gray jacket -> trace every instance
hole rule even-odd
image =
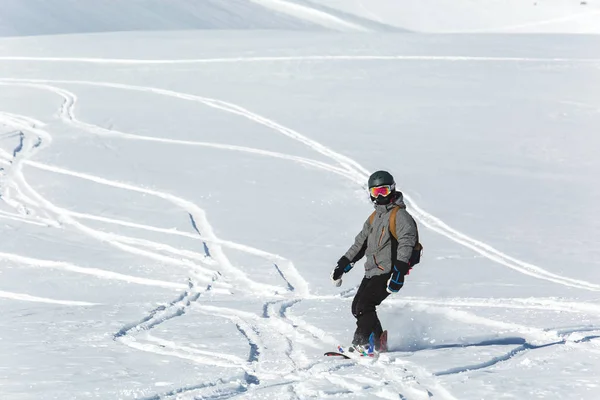
[[[414,247],[418,241],[418,233],[415,221],[407,211],[403,199],[402,193],[397,192],[397,199],[389,205],[375,205],[376,214],[372,224],[368,218],[361,231],[356,237],[355,242],[350,248],[345,255],[353,264],[366,255],[365,270],[365,277],[369,278],[373,276],[390,273],[396,260],[408,263]],[[400,207],[396,216],[396,224],[397,242],[390,232],[390,210],[396,206]]]

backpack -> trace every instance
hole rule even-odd
[[[409,259],[409,266],[412,267],[420,262],[421,256],[423,251],[423,247],[418,238],[418,227],[417,230],[417,242],[412,251],[412,253]],[[398,240],[396,232],[396,216],[398,211],[401,207],[395,207],[391,210],[390,217],[390,221],[389,226],[390,232],[392,236],[396,241]],[[369,218],[370,225],[372,225],[377,212],[374,211]]]

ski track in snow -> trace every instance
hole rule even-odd
[[[42,226],[47,227],[45,226],[50,226],[51,222],[50,223],[49,219],[47,223],[37,220],[32,220],[29,218],[17,213],[13,213],[2,211],[0,209],[0,219],[5,219],[10,220],[17,221],[33,225]],[[8,204],[14,205],[16,203],[13,203],[4,199]]]
[[[347,21],[329,13],[304,5],[284,0],[248,0],[251,2],[256,3],[266,8],[272,9],[278,12],[288,14],[299,19],[308,21],[335,30],[349,32],[369,32],[371,30],[363,26]]]
[[[93,276],[100,279],[113,280],[142,285],[161,287],[171,289],[180,289],[188,287],[183,284],[132,276],[96,268],[82,267],[66,262],[31,258],[10,253],[0,252],[0,259],[9,261],[30,267],[43,268],[60,270],[87,275]]]
[[[40,122],[30,117],[4,112],[0,112],[0,124],[4,125],[17,130],[17,134],[19,138],[19,142],[11,154],[2,150],[10,167],[2,170],[2,185],[0,193],[8,205],[16,209],[20,214],[27,215],[36,215],[35,209],[39,209],[39,202],[35,201],[31,196],[26,194],[26,189],[17,183],[22,177],[22,169],[24,162],[50,143],[52,139],[48,133],[38,127],[44,125]]]
[[[269,56],[217,58],[189,59],[124,59],[81,57],[43,57],[21,56],[0,56],[0,61],[28,62],[32,61],[47,62],[82,63],[129,65],[149,65],[156,64],[160,65],[179,64],[205,64],[238,63],[276,62],[299,61],[372,61],[376,60],[419,61],[457,61],[480,62],[528,62],[551,63],[600,63],[600,59],[543,58],[519,57],[490,57],[464,56],[390,55],[317,55],[295,56]]]
[[[446,307],[466,307],[489,308],[516,309],[521,309],[576,313],[592,315],[600,315],[600,305],[591,303],[577,302],[559,300],[551,298],[465,298],[431,299],[416,297],[406,297],[387,300],[390,304],[411,304],[432,305]]]
[[[150,398],[193,398],[217,387],[222,388],[220,398],[261,390],[261,381],[273,378],[293,377],[286,385],[288,392],[311,391],[303,377],[311,376],[314,368],[327,363],[311,362],[295,343],[317,348],[324,343],[332,345],[338,341],[319,328],[286,313],[291,307],[304,299],[318,298],[311,295],[307,283],[291,261],[274,254],[217,238],[203,211],[191,202],[168,194],[32,161],[32,156],[51,141],[51,136],[39,128],[44,124],[29,117],[0,113],[0,122],[23,131],[21,147],[12,157],[3,150],[1,162],[10,167],[5,177],[16,193],[15,199],[48,214],[51,218],[31,220],[31,216],[1,212],[0,216],[45,225],[45,221],[56,221],[52,227],[66,223],[99,240],[109,240],[123,250],[165,262],[183,262],[158,253],[183,254],[191,269],[196,269],[187,285],[132,277],[92,268],[82,268],[63,262],[34,259],[0,252],[0,258],[31,266],[56,268],[139,284],[148,284],[185,290],[177,299],[152,311],[143,320],[124,326],[114,338],[129,346],[143,351],[185,359],[195,363],[244,370],[245,384],[239,386],[223,380],[177,389]],[[54,92],[64,99],[59,116],[65,123],[93,134],[140,140],[244,152],[288,160],[343,176],[362,186],[369,172],[352,160],[291,129],[234,104],[219,100],[163,89],[106,82],[30,79],[0,79],[0,84],[32,87]],[[74,109],[77,99],[73,93],[49,84],[87,85],[152,93],[195,102],[248,119],[278,132],[309,147],[332,160],[337,165],[285,154],[237,146],[140,136],[107,129],[76,120]],[[592,304],[543,299],[456,299],[449,300],[409,298],[393,301],[417,306],[421,311],[441,314],[450,320],[484,325],[493,329],[518,332],[537,345],[525,343],[503,356],[481,364],[432,373],[421,366],[399,358],[386,359],[374,364],[360,363],[381,378],[375,381],[357,375],[353,380],[332,373],[345,366],[334,362],[326,379],[349,392],[371,390],[371,394],[380,398],[424,398],[455,399],[435,377],[489,367],[508,359],[525,350],[563,343],[576,331],[566,333],[559,330],[544,330],[484,318],[452,307],[488,307],[525,308],[597,314],[600,308]],[[23,164],[109,186],[156,196],[173,203],[189,213],[199,235],[65,210],[55,206],[36,192],[27,184],[22,174]],[[156,326],[192,311],[230,320],[249,343],[248,359],[224,353],[209,352],[154,336],[149,332]],[[474,57],[384,56],[308,56],[304,57],[264,57],[187,60],[125,60],[80,58],[0,57],[0,61],[41,61],[119,64],[163,64],[339,60],[393,60],[568,62],[600,62],[592,60]],[[561,276],[507,255],[446,225],[443,221],[427,213],[406,196],[410,210],[418,221],[436,232],[494,261],[524,274],[567,286],[600,292],[600,285]],[[205,254],[179,250],[158,242],[97,231],[77,222],[85,219],[196,239],[205,243]],[[238,288],[249,285],[248,293],[270,296],[261,315],[224,307],[209,306],[198,302],[202,295],[220,286],[226,288],[237,280]],[[235,279],[242,272],[231,264],[221,247],[237,249],[272,261],[288,289],[253,282],[245,275]],[[63,301],[31,297],[28,301],[40,301],[68,305],[93,305],[93,303]],[[0,297],[25,300],[27,296],[0,291]],[[202,275],[212,282],[202,290],[196,289]],[[193,261],[219,268],[210,276],[205,276],[208,270]],[[269,359],[281,361],[281,354],[285,355],[284,365],[275,362],[269,369]],[[579,343],[595,337],[574,338],[571,343]],[[143,251],[140,247],[150,248],[153,252]],[[386,385],[377,385],[382,377]]]
[[[30,302],[36,302],[50,304],[72,306],[92,306],[99,305],[99,303],[94,303],[79,301],[63,300],[59,300],[41,297],[26,294],[9,292],[0,290],[0,298],[4,298],[9,299]]]

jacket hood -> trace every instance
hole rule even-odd
[[[390,203],[385,205],[374,204],[374,207],[377,213],[384,213],[393,208],[394,207],[398,206],[401,208],[405,209],[406,207],[405,202],[404,204],[403,196],[402,192],[398,191],[394,194],[394,197]]]

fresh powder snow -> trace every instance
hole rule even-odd
[[[145,0],[1,0],[0,9],[0,400],[93,399],[428,399],[600,399],[600,61],[600,2],[596,0],[471,1],[467,0]],[[391,171],[419,227],[424,254],[399,293],[389,296],[378,309],[391,349],[376,360],[348,360],[324,357],[323,353],[350,343],[356,324],[349,308],[362,275],[362,261],[335,287],[329,275],[373,210],[366,189],[368,175],[379,168]]]

